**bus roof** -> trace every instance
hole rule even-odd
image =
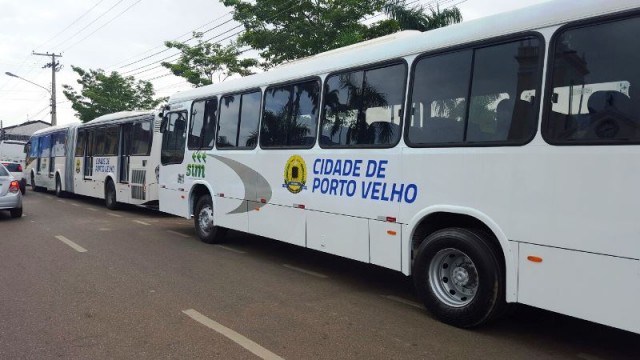
[[[124,120],[133,118],[154,116],[154,112],[150,110],[146,111],[124,111],[103,115],[83,124],[85,126],[94,125],[103,123],[108,122],[112,122],[120,120]]]
[[[76,127],[81,124],[78,122],[73,122],[73,123],[51,126],[46,128],[35,131],[31,136],[41,135],[44,134],[56,132],[61,130],[65,130],[71,128]]]
[[[573,0],[556,0],[516,10],[460,23],[422,33],[414,31],[384,38],[333,50],[310,57],[285,64],[266,72],[203,87],[176,93],[169,98],[169,104],[220,94],[324,74],[339,70],[427,52],[490,38],[554,26],[577,20],[639,8],[640,4],[637,0],[618,0],[614,1],[584,0],[577,3]],[[406,41],[409,35],[412,41]]]

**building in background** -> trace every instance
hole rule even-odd
[[[13,140],[28,141],[30,137],[35,131],[46,128],[51,126],[51,124],[47,122],[40,120],[31,120],[33,121],[28,121],[21,124],[5,127],[0,126],[0,140]]]

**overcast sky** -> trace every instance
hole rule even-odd
[[[158,66],[159,62],[174,54],[175,49],[153,55],[165,49],[163,42],[167,40],[187,40],[193,30],[203,31],[219,26],[205,34],[205,39],[219,36],[213,41],[219,41],[241,30],[234,22],[222,23],[231,18],[230,10],[215,0],[0,0],[0,118],[5,126],[17,125],[28,120],[41,120],[50,121],[49,93],[44,89],[19,79],[7,76],[4,72],[11,72],[46,88],[51,87],[51,70],[41,68],[52,58],[32,55],[32,52],[63,54],[59,60],[63,67],[56,75],[58,125],[78,120],[71,106],[62,93],[62,84],[76,85],[77,76],[71,69],[71,64],[86,69],[103,69],[107,71],[117,71],[126,76],[133,75],[138,79],[151,80],[158,96],[167,96],[190,87],[186,81],[169,74],[168,70]],[[542,0],[441,0],[442,8],[458,3],[465,21],[546,1]],[[424,5],[434,4],[434,0],[419,0]]]

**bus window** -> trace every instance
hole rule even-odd
[[[101,156],[104,154],[105,138],[106,129],[102,128],[96,128],[94,131],[93,147],[93,151],[92,152],[94,156]]]
[[[528,141],[535,132],[537,109],[534,95],[540,81],[540,67],[542,52],[538,39],[531,37],[511,42],[428,57],[420,59],[415,67],[412,97],[413,111],[408,129],[407,142],[414,146],[474,144],[479,143],[522,144]]]
[[[195,101],[192,106],[191,119],[189,129],[188,148],[191,150],[212,149],[213,147],[217,107],[217,99],[205,100]]]
[[[52,156],[58,157],[62,157],[66,155],[66,132],[60,132],[52,134]]]
[[[30,158],[37,158],[39,155],[39,142],[40,138],[38,137],[33,137],[31,140],[31,145],[29,149],[29,153],[28,154]]]
[[[41,137],[39,143],[39,156],[44,158],[46,157],[50,157],[51,153],[51,136],[52,135],[48,134]]]
[[[161,162],[163,165],[172,164],[179,164],[183,162],[186,142],[186,112],[176,112],[167,114],[168,121],[166,129],[163,133],[163,139],[161,151]]]
[[[133,134],[132,155],[140,156],[144,156],[149,155],[151,147],[152,141],[152,125],[151,121],[146,121],[142,122],[137,122],[133,124]]]
[[[104,145],[103,156],[114,156],[118,154],[119,136],[119,131],[118,127],[114,126],[110,126],[105,129]]]
[[[295,84],[291,84],[270,88],[266,91],[260,139],[262,148],[311,148],[315,142],[318,107],[320,92],[320,83],[316,80]]]
[[[261,95],[260,91],[250,93],[246,93],[241,95],[231,95],[223,97],[221,103],[219,126],[216,144],[218,148],[229,148],[250,149],[255,148],[257,142]]]
[[[616,21],[564,29],[555,39],[552,69],[552,78],[550,102],[547,107],[543,134],[548,141],[554,144],[616,144],[640,143],[640,71],[637,65],[640,61],[640,46],[635,38],[640,29],[640,18],[636,17]]]
[[[86,143],[86,131],[84,130],[79,130],[78,132],[76,145],[75,152],[75,157],[80,157],[84,156],[85,147]]]
[[[325,86],[325,99],[320,144],[324,147],[366,146],[377,147],[384,147],[393,146],[400,138],[400,123],[405,90],[406,67],[403,63],[388,66],[349,72],[330,76],[327,80]]]

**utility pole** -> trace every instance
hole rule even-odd
[[[53,126],[57,125],[56,106],[56,89],[55,74],[63,67],[56,61],[56,57],[62,57],[62,54],[48,53],[40,53],[32,52],[33,55],[44,56],[51,56],[51,62],[44,65],[43,68],[51,68],[52,70],[51,100],[51,125]]]

